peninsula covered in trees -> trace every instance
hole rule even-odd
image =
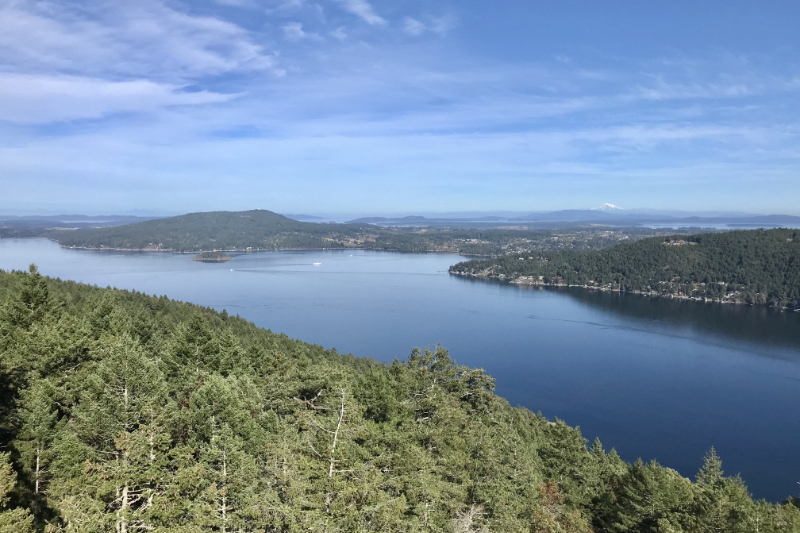
[[[0,504],[0,532],[61,531],[220,531],[379,531],[680,532],[795,532],[800,528],[800,511],[791,498],[780,505],[752,499],[741,478],[724,476],[719,456],[711,449],[694,481],[654,462],[627,463],[596,441],[589,446],[579,430],[510,404],[494,394],[494,380],[481,370],[457,365],[444,348],[414,350],[407,359],[386,364],[345,355],[275,334],[227,313],[133,292],[100,288],[42,277],[33,265],[28,272],[0,272]]]
[[[297,221],[267,210],[253,210],[241,212],[204,212],[159,219],[122,226],[61,231],[44,231],[24,236],[43,236],[56,240],[63,246],[76,248],[157,251],[188,253],[220,251],[251,251],[285,249],[368,249],[407,252],[447,252],[468,255],[497,256],[521,250],[574,250],[606,247],[624,241],[661,234],[665,231],[646,228],[618,228],[583,226],[554,229],[529,229],[524,225],[511,228],[382,227],[365,223],[325,224]]]
[[[512,254],[489,260],[475,260],[458,263],[449,269],[453,274],[504,279],[518,284],[572,286],[686,298],[696,298],[724,302],[766,304],[781,307],[800,308],[800,230],[774,229],[649,238],[632,243],[625,243],[601,250],[536,252]]]

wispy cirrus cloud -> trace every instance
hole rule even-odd
[[[372,5],[366,0],[333,0],[337,3],[346,11],[357,16],[366,22],[371,25],[383,25],[387,24],[387,21],[376,13]]]
[[[426,26],[421,22],[411,17],[406,17],[403,22],[403,31],[408,34],[414,36],[420,35],[426,31]]]
[[[115,113],[146,113],[168,106],[184,106],[226,102],[235,96],[204,91],[188,92],[181,86],[144,80],[110,81],[102,79],[71,76],[50,76],[19,74],[2,74],[0,78],[0,119],[25,124],[41,124],[80,119],[94,119]]]
[[[295,42],[306,39],[317,40],[317,41],[322,39],[319,34],[311,32],[306,32],[303,28],[302,22],[290,22],[282,26],[285,38],[290,41]]]
[[[190,15],[153,0],[130,3],[101,2],[89,5],[63,4],[24,0],[0,3],[0,120],[28,124],[98,118],[119,113],[151,112],[161,107],[179,105],[199,105],[229,101],[233,96],[189,87],[206,77],[235,72],[275,70],[275,59],[241,27],[215,17]]]
[[[213,0],[218,4],[222,6],[235,7],[240,8],[251,9],[255,9],[259,8],[259,4],[253,0]]]
[[[411,36],[418,36],[427,32],[431,32],[438,35],[444,35],[455,27],[457,22],[455,17],[451,14],[435,17],[426,17],[424,21],[409,16],[404,18],[402,28],[405,33]]]
[[[331,31],[330,34],[331,36],[340,41],[344,41],[348,36],[347,32],[344,27],[340,26]]]
[[[269,69],[275,64],[274,57],[252,39],[249,33],[237,25],[214,17],[190,15],[155,0],[143,0],[135,2],[100,2],[90,7],[23,0],[0,4],[0,52],[4,70],[23,72],[37,71],[96,76],[127,76],[172,79],[211,75],[240,70]]]

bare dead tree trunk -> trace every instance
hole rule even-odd
[[[126,482],[122,490],[122,500],[120,508],[117,514],[118,519],[117,522],[117,529],[118,533],[127,533],[128,529],[127,519],[125,515],[129,502],[129,487]]]
[[[126,383],[123,389],[123,397],[125,409],[125,424],[126,430],[128,427],[128,412],[129,394],[128,387]]]
[[[127,533],[128,527],[127,518],[125,514],[129,505],[129,487],[127,483],[126,483],[123,489],[122,515],[121,529],[121,533]]]
[[[473,505],[469,508],[457,514],[452,523],[454,533],[469,533],[475,531],[485,531],[482,529],[478,530],[476,527],[476,522],[483,514],[483,505]]]
[[[151,410],[151,423],[148,434],[149,452],[149,459],[151,467],[154,463],[156,458],[154,448],[154,416]]]
[[[227,461],[226,452],[223,452],[223,478],[221,510],[222,521],[222,525],[221,529],[222,533],[226,533],[227,513],[228,509],[227,504],[226,488],[227,472]]]
[[[40,462],[41,450],[40,446],[37,446],[36,451],[36,456],[35,479],[35,494],[39,495],[40,477]]]
[[[121,486],[117,485],[116,496],[120,502],[120,506],[116,514],[117,515],[116,528],[117,533],[127,533],[128,529],[128,520],[126,515],[130,502],[130,490],[128,481]],[[128,452],[123,450],[120,463],[120,455],[115,452],[117,463],[117,472],[121,470],[123,478],[127,476],[128,456]]]
[[[344,415],[345,409],[345,394],[344,389],[341,389],[341,406],[333,441],[331,449],[329,465],[329,478],[332,478],[333,471],[335,460],[335,451],[338,440],[338,436],[341,426]]]

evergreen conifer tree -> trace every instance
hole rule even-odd
[[[18,508],[8,509],[10,494],[15,488],[17,479],[17,475],[14,471],[8,453],[0,453],[0,533],[25,533],[32,532],[33,517],[26,509]]]

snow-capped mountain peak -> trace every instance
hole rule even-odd
[[[605,211],[619,211],[624,210],[624,209],[613,204],[609,203],[604,203],[600,206],[592,209],[592,210]]]

